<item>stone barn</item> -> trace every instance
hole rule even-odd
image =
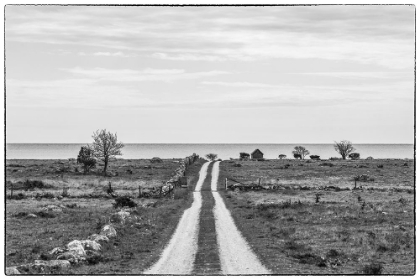
[[[257,149],[251,153],[251,159],[262,159],[263,157],[263,153],[258,149]]]

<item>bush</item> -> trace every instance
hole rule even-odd
[[[329,160],[336,161],[336,160],[340,160],[340,158],[334,157],[330,157]]]
[[[36,188],[41,189],[45,189],[54,188],[54,186],[47,184],[46,185],[43,181],[37,180],[26,180],[23,184],[26,191],[35,189]]]
[[[310,158],[314,160],[320,160],[320,156],[316,155],[311,155]]]
[[[115,203],[113,203],[114,208],[117,208],[128,207],[132,208],[137,206],[137,202],[136,204],[130,197],[124,196],[126,197],[119,197],[115,199]]]
[[[150,162],[153,163],[161,163],[164,161],[158,157],[153,157],[154,158],[150,159]]]
[[[53,199],[55,197],[53,193],[45,192],[47,193],[36,193],[35,198],[38,199],[46,198],[49,199]]]
[[[374,158],[370,156],[365,159],[367,160],[373,160]]]
[[[94,151],[88,146],[82,146],[77,157],[77,164],[82,164],[83,166],[84,174],[87,174],[90,170],[96,166],[96,160],[94,157]]]
[[[364,266],[362,272],[367,275],[380,275],[382,273],[383,267],[381,264],[372,262],[372,263],[369,264]]]
[[[360,154],[358,153],[352,153],[347,156],[353,160],[361,159],[360,158]]]
[[[218,155],[213,153],[210,153],[206,155],[206,158],[211,161],[213,161],[217,159]]]
[[[25,194],[21,193],[17,193],[19,194],[9,195],[7,197],[8,199],[21,200],[26,198]]]
[[[241,152],[240,154],[240,158],[241,160],[245,160],[250,158],[250,154],[249,153]]]
[[[287,156],[283,154],[281,154],[277,157],[280,159],[285,159]]]

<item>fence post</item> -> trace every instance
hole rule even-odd
[[[13,182],[11,185],[11,200],[13,197]]]
[[[227,185],[228,180],[229,179],[225,178],[225,190],[227,190],[227,187],[228,183]]]
[[[354,180],[355,185],[354,188],[356,188],[356,177]]]
[[[259,178],[258,182],[258,186],[262,185],[261,184],[261,178]]]

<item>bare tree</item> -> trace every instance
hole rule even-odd
[[[92,136],[94,141],[91,147],[93,151],[94,157],[104,162],[104,168],[103,172],[105,176],[109,162],[109,160],[114,158],[118,155],[122,155],[121,150],[124,146],[124,144],[120,142],[117,142],[117,134],[112,134],[111,132],[107,132],[106,129],[98,130]]]
[[[304,159],[306,155],[309,155],[310,153],[305,147],[301,146],[296,146],[292,152],[292,154],[293,154],[295,158],[297,158],[296,155],[298,155],[302,158],[300,159]]]
[[[210,153],[206,155],[207,159],[210,159],[208,160],[213,161],[217,159],[218,155],[213,153]]]
[[[337,152],[343,157],[341,158],[345,160],[347,156],[351,153],[356,150],[351,142],[346,140],[344,140],[340,142],[339,143],[335,142],[334,147]]]

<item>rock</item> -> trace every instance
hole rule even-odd
[[[111,221],[119,223],[124,223],[127,217],[128,218],[130,215],[130,213],[123,210],[122,210],[118,212],[113,214],[111,217]]]
[[[41,209],[42,211],[46,211],[47,213],[47,211],[58,212],[62,212],[62,208],[56,205],[48,205],[46,206]]]
[[[95,241],[91,240],[82,240],[81,243],[85,250],[100,251],[101,249],[101,245]]]
[[[33,270],[35,270],[39,272],[45,272],[45,270],[58,270],[68,268],[71,266],[70,262],[66,260],[53,260],[49,261],[39,260],[35,260],[35,262],[34,263],[30,265],[30,269]]]
[[[53,249],[48,253],[51,255],[57,255],[62,253],[66,251],[66,249],[61,247],[57,247]]]
[[[109,242],[109,238],[107,236],[98,234],[93,234],[87,238],[90,240],[92,240],[96,242]]]
[[[100,234],[105,236],[109,238],[116,237],[117,233],[113,226],[111,225],[105,225],[101,231]]]
[[[76,255],[81,256],[85,256],[86,254],[84,247],[81,241],[77,240],[75,240],[67,244],[67,247],[70,252],[74,252]]]
[[[34,214],[31,213],[27,215],[26,218],[37,218],[38,216]]]
[[[16,275],[21,274],[17,268],[18,267],[14,266],[12,267],[6,267],[6,269],[5,274],[8,275]]]
[[[69,252],[65,252],[57,257],[57,260],[64,260],[68,261],[73,264],[77,263],[86,259],[85,256],[78,255],[78,254],[72,251],[67,251]]]
[[[58,200],[62,200],[63,198],[63,196],[58,196],[57,198]]]

